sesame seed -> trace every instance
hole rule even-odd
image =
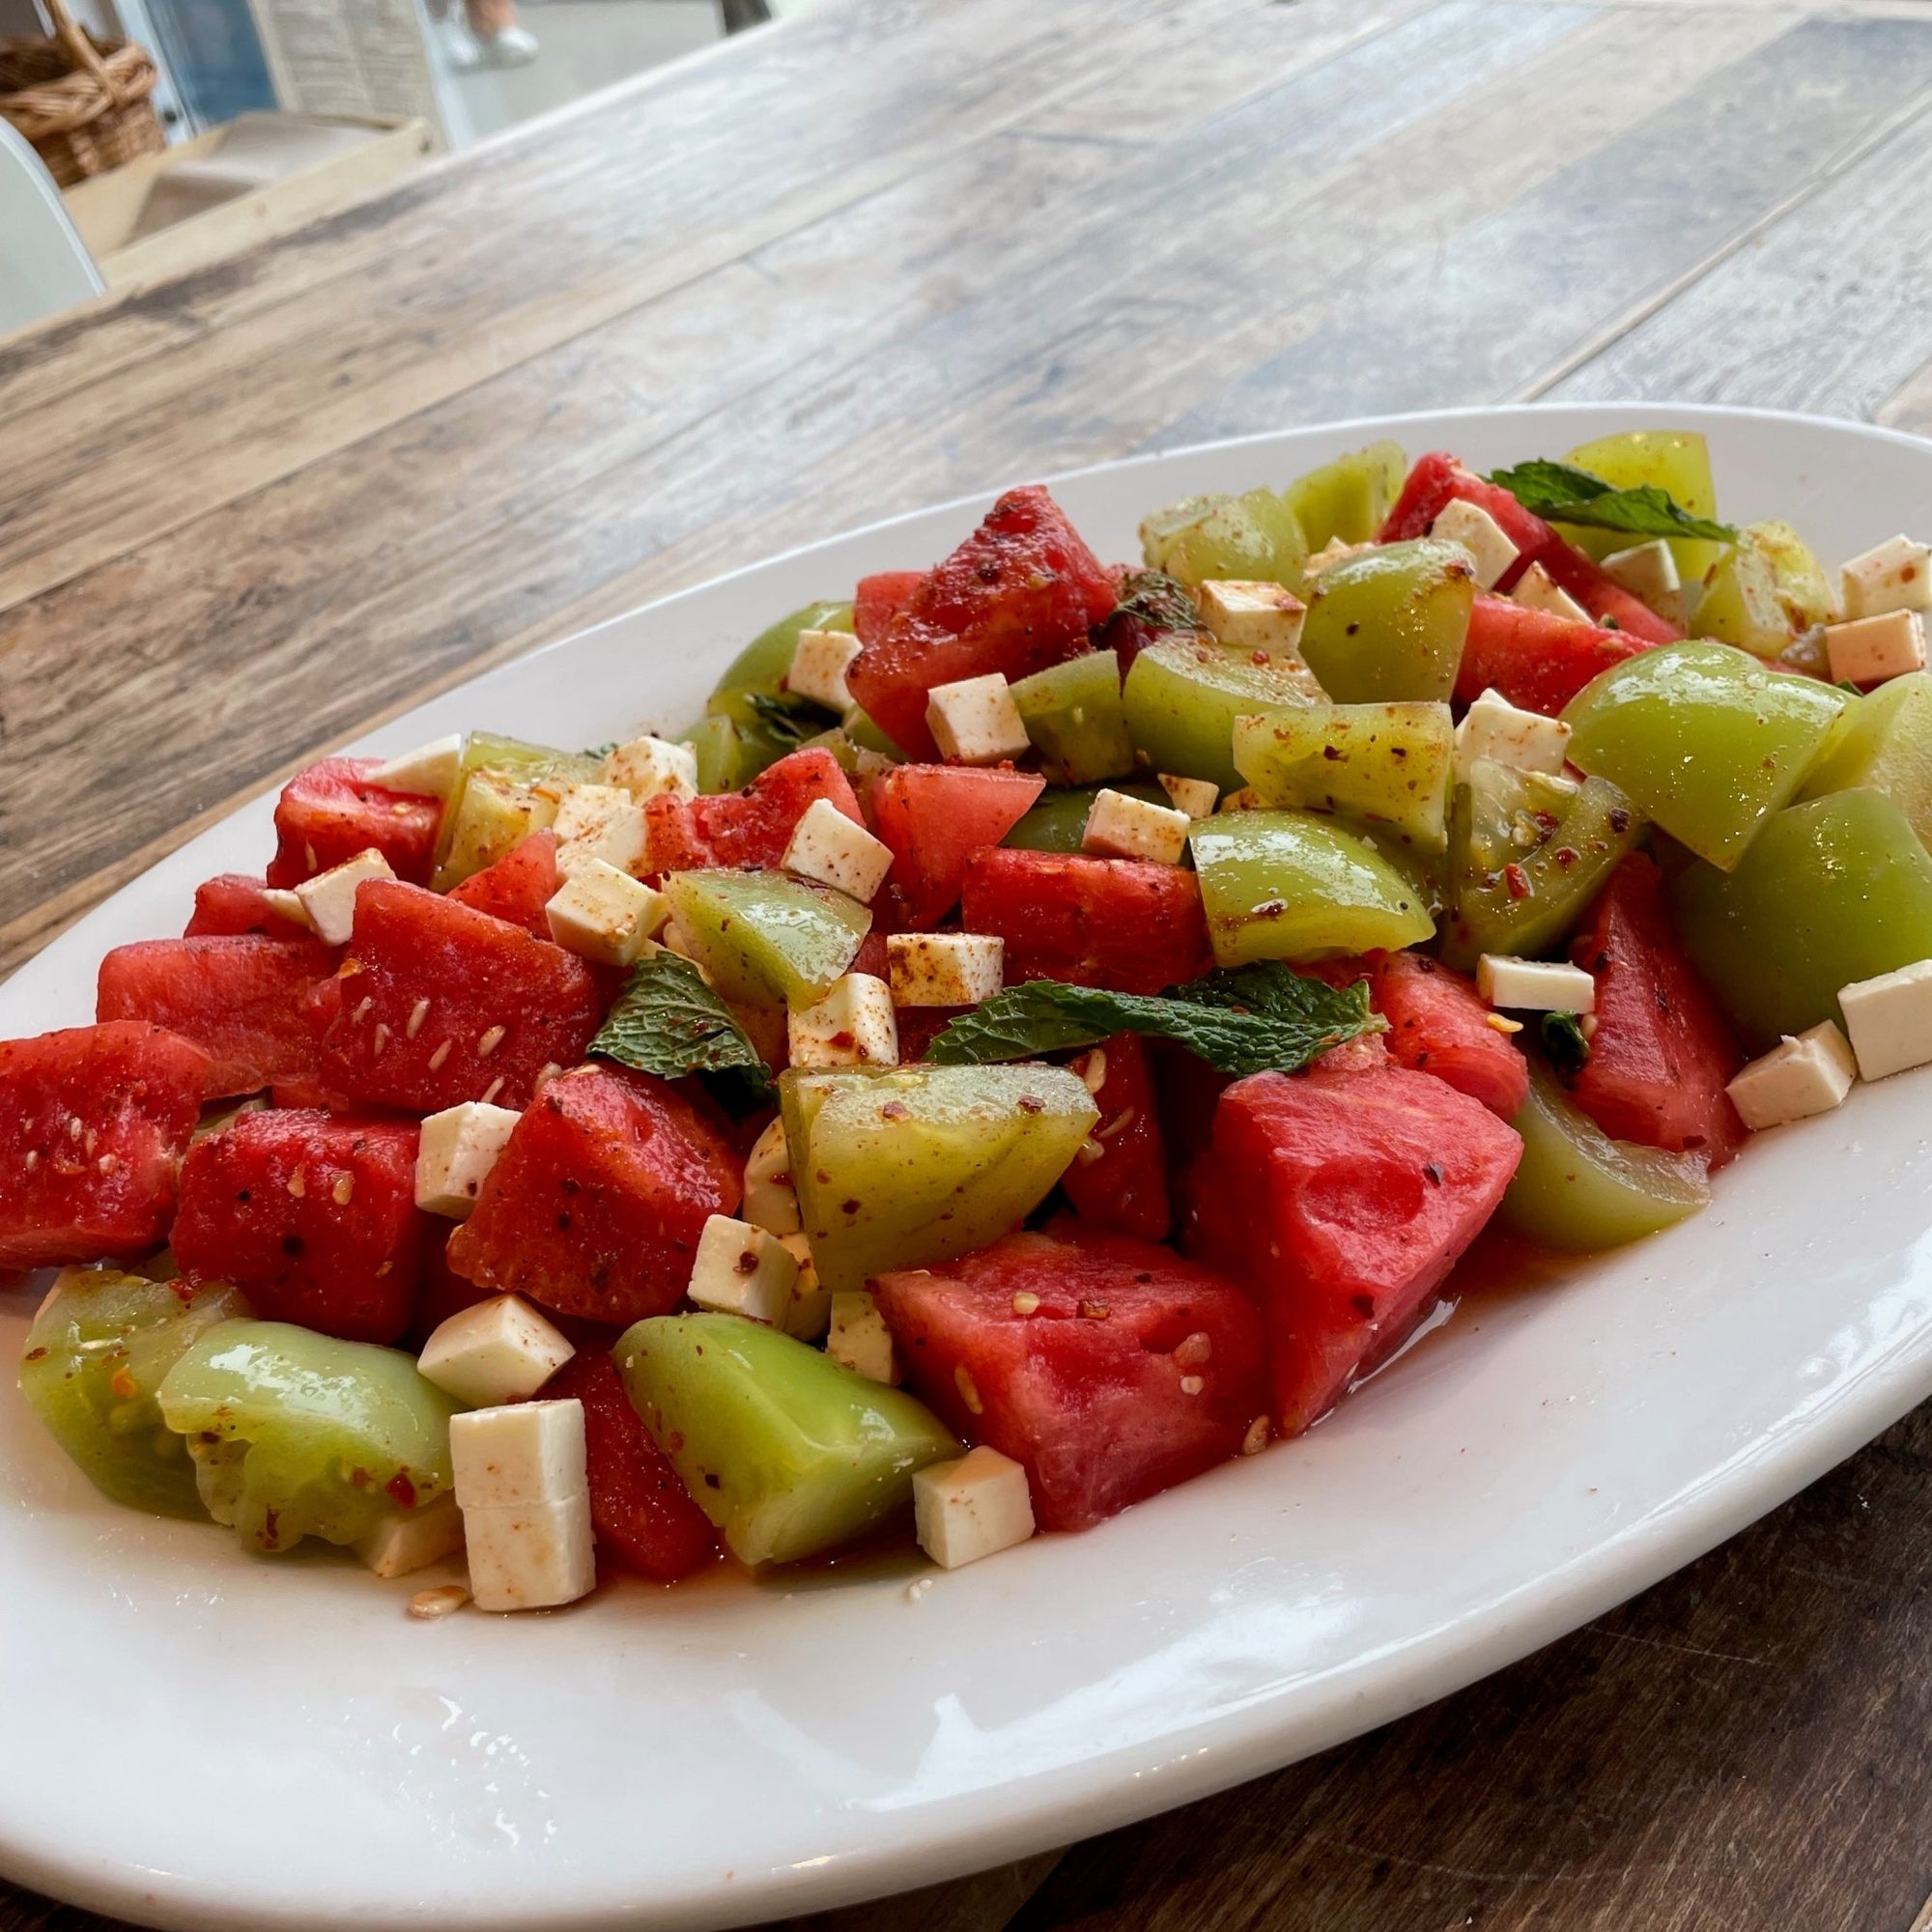
[[[343,1174],[336,1180],[331,1191],[331,1197],[337,1207],[347,1207],[353,1198],[354,1186],[354,1177],[349,1174]]]
[[[406,1037],[412,1040],[417,1037],[429,1013],[431,1002],[427,997],[420,999],[414,1004],[406,1026]]]
[[[964,1364],[955,1366],[953,1378],[957,1391],[968,1411],[976,1416],[983,1413],[983,1406],[973,1378]]]
[[[1179,1384],[1182,1393],[1192,1396],[1201,1394],[1205,1386],[1204,1380],[1201,1377],[1189,1375],[1182,1378]]]
[[[381,1055],[385,1049],[391,1037],[391,1031],[387,1024],[379,1022],[374,1032],[372,1047],[374,1055]]]
[[[1011,1304],[1014,1313],[1019,1316],[1029,1316],[1039,1308],[1039,1296],[1030,1292],[1022,1291],[1014,1293]]]
[[[452,1583],[416,1592],[409,1601],[406,1613],[413,1620],[424,1621],[440,1620],[469,1604],[470,1593],[465,1586]]]
[[[493,1103],[504,1085],[504,1080],[503,1076],[497,1076],[485,1091],[481,1097],[481,1104],[487,1105]]]
[[[451,1049],[452,1042],[446,1038],[434,1050],[427,1065],[432,1071],[440,1070],[446,1060]]]
[[[1265,1416],[1258,1416],[1250,1425],[1242,1440],[1240,1454],[1250,1456],[1260,1453],[1268,1443],[1270,1433],[1269,1419]]]
[[[304,1198],[306,1193],[305,1174],[301,1167],[298,1166],[291,1175],[287,1182],[287,1191],[293,1197],[298,1199]]]
[[[484,1032],[477,1041],[476,1053],[479,1058],[488,1058],[501,1042],[506,1034],[506,1029],[500,1025],[495,1025]]]

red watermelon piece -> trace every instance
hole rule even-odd
[[[1166,1238],[1172,1225],[1165,1147],[1152,1070],[1146,1042],[1136,1034],[1115,1035],[1073,1065],[1093,1089],[1100,1117],[1062,1180],[1061,1187],[1084,1226],[1156,1241]]]
[[[1525,608],[1502,597],[1480,595],[1475,599],[1454,695],[1463,703],[1470,703],[1492,687],[1517,707],[1554,717],[1600,672],[1650,647],[1648,642],[1625,632],[1607,630],[1552,612]]]
[[[504,857],[455,886],[447,895],[453,900],[522,927],[539,939],[549,940],[552,936],[545,908],[563,884],[556,863],[556,838],[546,829],[530,835],[511,849]]]
[[[1380,1043],[1398,1065],[1431,1074],[1477,1099],[1501,1119],[1512,1120],[1528,1094],[1528,1064],[1509,1037],[1490,1024],[1491,1009],[1469,980],[1426,954],[1406,952],[1371,953],[1361,960],[1323,962],[1305,969],[1338,985],[1367,978],[1372,1007],[1389,1022]]]
[[[895,854],[883,903],[895,930],[930,930],[958,903],[967,861],[981,847],[996,846],[1031,808],[1045,786],[1041,777],[1004,769],[979,769],[929,765],[901,765],[878,777],[867,788],[866,802],[875,834]]]
[[[928,573],[917,570],[879,572],[859,580],[854,603],[853,629],[863,648],[881,640],[899,612],[906,609]]]
[[[240,874],[222,874],[204,882],[196,889],[194,911],[183,936],[192,937],[256,934],[284,941],[309,941],[314,937],[309,927],[276,911],[267,896],[269,889],[266,880]]]
[[[284,788],[274,813],[278,846],[266,877],[270,887],[290,888],[373,847],[382,852],[398,878],[426,885],[431,874],[443,808],[441,800],[400,793],[370,783],[367,775],[380,767],[381,759],[327,758],[297,774]]]
[[[668,871],[712,868],[776,868],[799,820],[818,799],[828,799],[844,815],[863,826],[865,820],[849,780],[829,752],[820,747],[796,751],[771,765],[741,792],[680,801],[661,794],[645,804],[647,841],[642,873],[653,876]]]

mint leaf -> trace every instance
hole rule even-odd
[[[1551,1010],[1543,1014],[1539,1026],[1540,1038],[1551,1065],[1566,1085],[1573,1083],[1590,1058],[1590,1043],[1577,1013],[1566,1010]]]
[[[635,1069],[671,1080],[694,1072],[729,1077],[729,1086],[749,1104],[769,1100],[773,1089],[771,1072],[722,999],[706,984],[695,965],[676,954],[662,949],[638,961],[588,1051]]]
[[[753,691],[747,694],[747,701],[773,742],[797,747],[838,724],[838,718],[810,699],[794,696]]]
[[[1131,995],[1040,980],[1005,990],[951,1023],[929,1045],[926,1058],[939,1064],[967,1065],[1036,1058],[1044,1053],[1089,1045],[1123,1031],[1177,1041],[1225,1074],[1296,1070],[1333,1046],[1385,1025],[1370,1009],[1365,982],[1338,989],[1271,961],[1211,974],[1157,996]]]
[[[1548,521],[1606,529],[1644,538],[1694,538],[1734,544],[1739,534],[1733,526],[1689,514],[1663,490],[1654,485],[1619,490],[1589,471],[1568,464],[1539,459],[1493,472],[1487,480],[1509,491],[1526,509]]]

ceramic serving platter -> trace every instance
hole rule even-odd
[[[1788,1496],[1932,1392],[1932,1072],[1859,1089],[1839,1113],[1758,1138],[1697,1220],[1617,1255],[1568,1267],[1532,1292],[1479,1298],[1303,1439],[1222,1469],[1080,1537],[1051,1536],[913,1591],[910,1555],[758,1580],[721,1576],[671,1591],[619,1585],[564,1613],[412,1623],[402,1606],[421,1577],[384,1585],[331,1552],[251,1560],[215,1528],[151,1520],[107,1506],[41,1435],[7,1376],[0,1389],[0,1869],[16,1881],[128,1918],[169,1927],[673,1928],[739,1924],[927,1883],[1120,1825],[1324,1748],[1488,1673],[1646,1586]],[[1056,493],[1102,556],[1130,556],[1140,516],[1186,493],[1275,483],[1375,436],[1455,449],[1480,468],[1560,451],[1610,429],[1679,424],[1709,435],[1727,516],[1789,518],[1832,559],[1932,520],[1932,445],[1865,427],[1741,412],[1650,407],[1477,411],[1344,424],[1148,457],[1062,477]],[[687,723],[728,655],[775,615],[876,569],[927,564],[967,532],[984,504],[974,498],[836,538],[662,602],[479,678],[374,734],[361,749],[388,753],[454,728],[488,727],[573,746]],[[0,1037],[91,1020],[94,963],[114,943],[180,931],[198,879],[264,864],[272,801],[260,799],[185,847],[85,919],[0,988]],[[14,1359],[35,1299],[0,1293],[0,1350]]]

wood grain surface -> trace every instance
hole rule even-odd
[[[1157,446],[1379,410],[1536,397],[1645,397],[1765,404],[1932,428],[1932,3],[1764,4],[1744,0],[838,0],[425,171],[392,192],[242,257],[0,343],[0,972],[198,827],[329,744],[530,645],[791,544],[952,494]],[[803,1922],[818,1932],[1437,1932],[1437,1928],[1914,1928],[1932,1924],[1932,1773],[1922,1659],[1932,1638],[1932,1410],[1923,1411],[1746,1535],[1613,1615],[1460,1697],[1311,1762],[1141,1827],[967,1882]],[[97,1932],[106,1921],[0,1887],[0,1932]]]

